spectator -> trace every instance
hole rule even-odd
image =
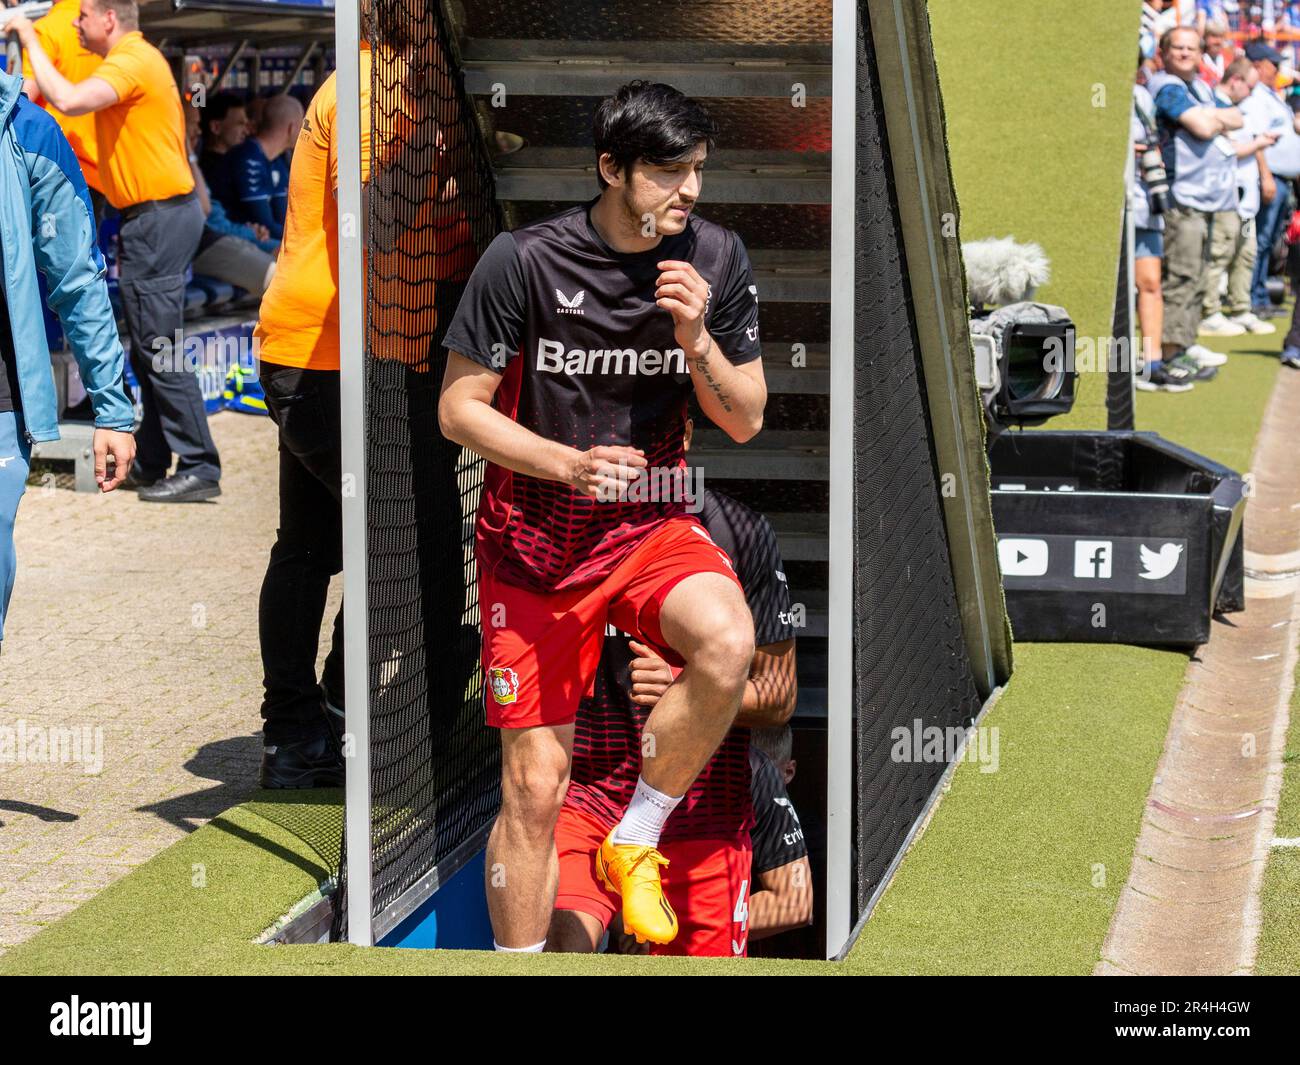
[[[1201,79],[1212,88],[1218,85],[1224,74],[1227,59],[1226,54],[1227,27],[1220,22],[1212,21],[1206,24],[1203,30],[1204,45],[1199,71]]]
[[[1257,257],[1252,276],[1251,291],[1252,311],[1261,318],[1274,317],[1283,312],[1274,311],[1268,292],[1267,284],[1271,269],[1272,250],[1290,217],[1291,185],[1300,174],[1300,121],[1275,88],[1282,56],[1271,46],[1261,41],[1255,41],[1246,46],[1245,54],[1258,71],[1259,80],[1248,99],[1241,106],[1242,113],[1250,118],[1254,128],[1276,135],[1276,142],[1263,152],[1266,167],[1276,180],[1277,194],[1272,201],[1262,205],[1256,220],[1257,242]]]
[[[1142,7],[1141,24],[1143,31],[1149,32],[1158,42],[1167,31],[1179,25],[1179,10],[1176,6],[1176,0],[1145,0]],[[1195,12],[1192,8],[1192,17],[1195,18]]]
[[[1137,290],[1136,306],[1143,343],[1143,364],[1160,361],[1164,311],[1161,278],[1163,259],[1163,203],[1153,205],[1149,187],[1143,178],[1142,159],[1148,150],[1158,145],[1154,102],[1146,87],[1134,85],[1134,109],[1131,122],[1136,155],[1133,184],[1130,189],[1129,204],[1135,231],[1134,280]],[[1152,384],[1148,374],[1136,378],[1136,386],[1144,390],[1189,391],[1192,387],[1191,382],[1166,381],[1161,385]]]
[[[83,0],[78,27],[88,50],[106,57],[93,75],[73,84],[53,67],[27,18],[17,15],[10,24],[27,50],[40,91],[54,107],[70,115],[95,113],[101,177],[108,200],[122,215],[119,243],[119,284],[130,341],[130,358],[143,395],[144,413],[138,436],[138,450],[130,481],[145,501],[174,503],[204,500],[220,495],[220,461],[208,427],[198,376],[185,366],[174,339],[182,334],[185,272],[198,247],[204,223],[186,151],[182,103],[167,60],[139,32],[136,0]],[[178,459],[175,473],[168,475],[174,453]]]
[[[202,133],[202,151],[198,161],[210,192],[223,202],[231,197],[232,183],[227,167],[229,153],[243,143],[248,135],[249,125],[246,102],[241,95],[231,92],[219,92],[208,99],[203,110]]]
[[[1223,0],[1195,0],[1194,11],[1194,25],[1207,41],[1212,34],[1225,38],[1228,32],[1229,15]],[[1184,6],[1190,6],[1187,0],[1183,0]],[[1217,72],[1222,75],[1222,66]]]
[[[1224,134],[1242,127],[1242,116],[1235,107],[1217,108],[1211,90],[1196,77],[1201,43],[1195,29],[1180,27],[1167,31],[1160,41],[1164,70],[1150,78],[1149,87],[1155,102],[1166,170],[1170,179],[1170,204],[1165,212],[1164,325],[1161,361],[1148,361],[1149,381],[1155,389],[1211,378],[1227,357],[1196,344],[1205,284],[1205,254],[1215,215],[1236,209],[1236,155]]]
[[[58,439],[58,413],[37,274],[44,277],[50,307],[60,319],[94,410],[93,446],[96,480],[103,493],[118,488],[130,470],[135,448],[132,430],[134,410],[123,385],[123,357],[105,282],[105,265],[95,241],[93,209],[71,147],[53,118],[23,96],[23,79],[0,72],[0,225],[3,281],[0,291],[0,642],[15,575],[14,522],[27,477],[31,444]],[[55,219],[55,225],[33,224],[33,220]],[[106,465],[109,455],[115,463],[111,474]]]
[[[264,749],[260,773],[263,788],[333,787],[344,784],[343,760],[335,738],[343,733],[343,610],[334,617],[331,647],[318,681],[316,661],[329,581],[342,570],[340,392],[337,187],[336,75],[331,74],[312,98],[295,153],[279,265],[262,302],[255,338],[259,346],[260,380],[280,441],[279,488],[280,520],[261,591],[258,625],[264,673]],[[371,52],[364,44],[360,52],[363,124],[367,121]],[[363,175],[369,172],[368,140],[362,139]]]
[[[751,890],[749,912],[749,938],[756,941],[811,923],[813,914],[813,882],[807,847],[799,817],[789,797],[787,786],[795,778],[796,764],[792,756],[792,732],[787,724],[780,728],[764,728],[751,730],[750,760],[755,823],[751,831],[753,886]]]
[[[64,77],[73,82],[81,81],[92,74],[102,61],[102,57],[86,49],[80,41],[76,25],[80,9],[80,0],[58,0],[50,10],[33,24],[35,34],[52,63]],[[105,202],[97,164],[98,153],[94,117],[90,114],[71,116],[52,108],[40,94],[29,59],[25,54],[23,60],[24,91],[28,97],[51,113],[63,131],[74,153],[90,191],[97,221],[103,217]]]
[[[1277,188],[1266,164],[1259,166],[1264,150],[1275,142],[1276,134],[1263,132],[1251,116],[1243,115],[1245,125],[1230,136],[1237,159],[1237,205],[1235,210],[1215,214],[1206,275],[1203,314],[1200,331],[1203,335],[1230,336],[1244,333],[1273,334],[1276,328],[1251,311],[1250,285],[1256,256],[1255,218],[1261,204],[1261,183],[1266,184],[1271,198]],[[1257,71],[1250,61],[1242,56],[1230,65],[1215,95],[1221,106],[1238,106],[1249,96],[1258,79]],[[1227,314],[1223,312],[1221,296],[1226,275],[1227,281]]]
[[[193,266],[195,273],[227,282],[260,299],[269,284],[275,268],[273,254],[279,243],[272,241],[264,228],[230,222],[218,201],[212,201],[196,154],[199,137],[198,109],[190,106],[185,108],[187,141],[191,166],[199,199],[206,216],[205,228]]]
[[[267,100],[257,133],[232,150],[227,165],[231,182],[230,199],[223,201],[229,215],[234,221],[256,223],[265,227],[274,239],[281,239],[287,205],[289,170],[287,153],[296,140],[304,118],[303,108],[294,97],[277,94]]]

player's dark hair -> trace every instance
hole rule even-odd
[[[247,99],[241,94],[227,91],[223,91],[215,94],[207,100],[203,112],[204,120],[210,122],[224,120],[232,109],[247,107]]]
[[[770,728],[755,728],[750,730],[750,742],[769,757],[774,762],[778,764],[789,760],[792,754],[792,731],[789,725]]]
[[[673,87],[665,84],[635,80],[622,86],[615,95],[603,101],[596,112],[593,129],[597,159],[608,153],[620,171],[626,175],[638,159],[656,166],[688,158],[702,141],[710,151],[717,135],[717,126],[705,108]],[[597,170],[597,176],[602,190],[609,184]]]

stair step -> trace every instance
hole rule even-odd
[[[829,249],[786,249],[774,250],[759,248],[750,248],[749,255],[761,301],[820,303],[828,303],[830,298],[830,276]]]
[[[781,554],[784,561],[828,561],[828,514],[819,513],[774,512],[765,514],[777,534]]]
[[[540,38],[520,39],[483,37],[469,37],[463,43],[462,58],[466,63],[484,64],[520,61],[553,61],[563,59],[585,59],[682,64],[730,62],[735,63],[792,63],[829,68],[832,61],[832,45],[816,43],[784,43],[776,44],[729,42],[699,40],[685,41],[667,34],[659,39],[636,40],[561,40]]]
[[[830,176],[831,156],[826,152],[802,152],[780,149],[752,149],[716,148],[708,154],[705,175],[705,188],[718,170],[770,170],[782,172],[805,172]],[[594,149],[584,145],[555,146],[530,144],[509,155],[500,156],[495,160],[498,167],[590,169],[594,172]],[[702,206],[711,206],[712,197],[705,196]],[[502,112],[501,128],[510,129]],[[590,193],[582,199],[589,199],[597,194],[594,185]],[[484,111],[491,117],[494,111],[487,107]]]
[[[828,592],[824,589],[805,591],[791,588],[792,610],[795,616],[796,639],[811,637],[826,637],[828,632]],[[801,616],[802,624],[798,623]]]
[[[781,342],[763,344],[763,368],[769,394],[828,395],[830,374],[829,359],[829,345],[803,345],[804,366],[795,366],[790,363],[796,353],[793,345]]]
[[[774,166],[758,168],[732,169],[714,165],[711,158],[707,175],[710,202],[742,204],[826,204],[830,202],[830,172],[803,166]],[[501,201],[586,201],[596,194],[598,185],[594,160],[581,167],[525,166],[513,156],[507,156],[505,165],[498,165],[495,172],[496,198]]]
[[[829,479],[829,439],[826,431],[764,431],[745,445],[737,444],[719,429],[698,429],[690,453],[690,462],[703,468],[708,479],[825,481]]]
[[[681,56],[654,58],[664,53],[664,45],[647,42],[619,42],[602,55],[575,53],[565,41],[527,41],[527,56],[508,57],[495,45],[488,47],[483,39],[467,40],[463,64],[466,91],[474,95],[491,96],[504,90],[508,94],[559,96],[608,96],[633,78],[671,84],[688,96],[700,98],[735,97],[794,98],[801,85],[803,98],[829,97],[831,90],[830,64],[793,61],[777,58],[749,59],[718,56],[714,45],[714,58],[683,61]]]

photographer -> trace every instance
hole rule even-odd
[[[1164,229],[1163,213],[1167,205],[1169,188],[1162,158],[1158,148],[1159,135],[1156,126],[1154,101],[1145,86],[1135,84],[1133,113],[1131,119],[1133,141],[1137,158],[1129,193],[1129,206],[1135,230],[1134,279],[1137,290],[1136,308],[1144,344],[1143,353],[1145,361],[1160,361],[1164,311],[1161,277],[1164,251],[1163,245]],[[1162,387],[1167,391],[1189,391],[1191,383],[1169,382]],[[1145,378],[1138,378],[1138,387],[1154,390],[1158,387]]]
[[[1196,77],[1201,55],[1200,35],[1192,28],[1178,27],[1166,32],[1159,42],[1165,70],[1151,77],[1149,88],[1153,96],[1165,165],[1171,184],[1171,201],[1165,213],[1164,295],[1166,311],[1161,360],[1148,361],[1149,382],[1158,389],[1215,376],[1211,367],[1227,360],[1196,345],[1206,275],[1205,262],[1216,214],[1237,210],[1237,151],[1225,134],[1243,127],[1242,114],[1234,107],[1218,107],[1209,88]]]

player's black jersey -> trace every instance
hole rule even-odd
[[[751,746],[749,750],[749,762],[752,775],[751,793],[754,809],[754,824],[751,831],[752,853],[752,872],[755,877],[807,856],[808,850],[797,813],[790,799],[783,779],[775,764],[763,751]]]
[[[607,634],[591,695],[581,700],[576,721],[570,787],[565,801],[612,824],[618,822],[632,797],[641,768],[641,733],[651,710],[630,701],[630,662],[634,656],[624,633]],[[774,529],[763,516],[731,498],[706,489],[700,519],[715,542],[729,553],[754,618],[756,645],[760,647],[796,638],[790,617],[790,598]],[[733,727],[669,819],[662,837],[665,842],[684,839],[728,839],[746,830],[753,821],[750,787],[749,729]]]
[[[664,259],[690,262],[711,287],[704,325],[723,353],[737,366],[760,358],[757,293],[745,247],[736,233],[691,214],[685,229],[647,252],[620,253],[607,246],[590,221],[592,201],[496,237],[477,265],[446,334],[444,346],[504,375],[494,401],[496,407],[542,437],[585,450],[598,445],[625,445],[643,449],[650,467],[664,470],[683,467],[684,418],[692,380],[669,313],[656,305],[654,292]],[[561,483],[530,478],[489,463],[478,515],[476,543],[480,566],[494,567],[495,578],[536,591],[581,588],[601,580],[655,525],[687,511],[681,492],[654,492],[649,499],[596,501]]]

